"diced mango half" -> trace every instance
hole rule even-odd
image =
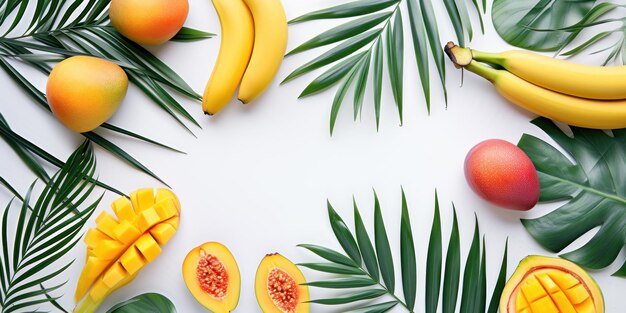
[[[604,306],[602,294],[594,280],[582,269],[573,263],[562,259],[532,256],[523,260],[503,291],[500,306],[500,312],[507,313],[604,313]]]
[[[582,307],[584,301],[590,298],[589,292],[582,283],[577,281],[577,284],[573,285],[571,279],[575,277],[566,273],[554,273],[554,270],[545,270],[539,270],[525,278],[515,299],[515,307],[518,313],[529,308],[531,313],[577,313],[581,312],[576,308],[579,303]],[[570,288],[564,288],[558,283],[562,283]],[[558,277],[555,282],[552,277]],[[590,307],[593,309],[593,302]]]
[[[96,226],[88,230],[84,240],[87,246],[86,263],[78,281],[75,296],[77,301],[85,297],[78,307],[90,307],[103,301],[110,293],[131,281],[139,271],[158,256],[161,252],[161,246],[167,243],[175,234],[179,224],[180,204],[175,194],[167,189],[157,189],[155,194],[154,189],[140,189],[130,194],[130,199],[122,197],[114,201],[111,205],[115,217],[105,211],[101,212],[96,219]]]

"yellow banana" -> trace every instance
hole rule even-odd
[[[626,127],[626,100],[600,100],[575,97],[540,87],[524,80],[505,70],[498,70],[472,60],[465,68],[487,79],[493,83],[500,94],[513,103],[527,110],[539,115],[574,126],[598,129],[614,129]]]
[[[203,109],[206,114],[212,115],[218,112],[228,104],[234,94],[241,80],[250,59],[254,42],[254,28],[252,16],[248,8],[243,0],[212,0],[218,14],[221,26],[221,44],[219,53],[214,70],[206,86],[203,98]]]
[[[578,64],[526,51],[507,51],[500,53],[487,53],[471,49],[473,60],[502,67],[513,74],[531,83],[551,90],[570,95],[584,98],[608,100],[626,99],[626,66],[593,66]]]
[[[271,83],[279,69],[281,64],[286,50],[288,34],[286,17],[285,12],[280,0],[244,0],[251,12],[254,21],[255,33],[254,46],[251,58],[242,80],[239,92],[238,99],[244,103],[248,103],[260,95]]]
[[[140,189],[130,194],[130,199],[122,197],[112,203],[112,208],[115,213],[115,217],[104,211],[96,218],[96,227],[89,229],[85,237],[87,248],[85,265],[77,283],[75,297],[76,301],[83,299],[74,310],[75,313],[90,313],[95,312],[102,301],[114,291],[131,282],[142,268],[154,260],[161,252],[161,246],[165,245],[177,231],[179,225],[180,209],[180,202],[174,193],[166,189],[156,189],[156,195],[153,189]]]

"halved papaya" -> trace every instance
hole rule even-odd
[[[264,313],[308,313],[310,309],[308,301],[310,299],[308,287],[305,285],[306,281],[304,276],[297,266],[287,259],[278,253],[266,255],[261,262],[257,270],[255,282],[255,293],[261,309]]]
[[[194,297],[201,305],[215,313],[225,313],[230,312],[235,309],[239,301],[241,281],[239,268],[231,252],[222,244],[215,242],[207,242],[189,252],[186,257],[183,264],[183,276],[186,284],[189,290]]]
[[[530,256],[522,260],[503,291],[500,303],[500,313],[604,313],[604,302],[601,290],[591,276],[584,270],[575,264],[564,259],[538,256]]]

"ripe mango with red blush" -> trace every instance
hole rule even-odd
[[[146,45],[158,45],[166,42],[175,36],[182,27],[187,17],[189,9],[188,0],[112,0],[109,9],[109,14],[112,25],[117,31],[127,38],[139,44]]]
[[[514,144],[503,140],[493,139],[481,142],[470,150],[465,160],[465,175],[468,183],[474,192],[487,201],[497,206],[514,210],[527,211],[534,207],[538,201],[540,194],[540,186],[536,169],[528,156]]]
[[[79,133],[91,131],[105,122],[115,113],[125,96],[128,88],[128,77],[121,67],[116,64],[106,60],[89,56],[73,56],[59,63],[54,67],[49,76],[46,88],[46,96],[51,109],[56,118],[65,126],[71,130]]]

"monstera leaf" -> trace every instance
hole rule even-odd
[[[579,0],[575,1],[563,0],[494,0],[492,8],[492,19],[496,30],[503,39],[512,45],[522,48],[539,51],[556,51],[566,43],[571,33],[561,29],[577,23],[583,19],[593,7],[595,0]]]
[[[176,309],[173,303],[166,297],[160,294],[154,293],[145,293],[123,302],[116,305],[107,311],[107,313],[129,313],[144,312],[167,313],[176,313]]]
[[[541,186],[541,202],[567,200],[565,204],[545,216],[535,219],[522,220],[524,227],[541,245],[553,252],[561,252],[573,242],[586,233],[599,227],[597,234],[580,248],[560,256],[591,269],[600,269],[609,266],[616,258],[626,242],[626,155],[626,130],[614,130],[610,133],[599,130],[594,130],[571,127],[573,135],[569,136],[552,122],[544,118],[538,118],[531,122],[548,134],[567,153],[564,154],[546,142],[526,133],[519,142],[519,147],[528,154],[537,169]],[[626,263],[614,275],[626,277]]]

